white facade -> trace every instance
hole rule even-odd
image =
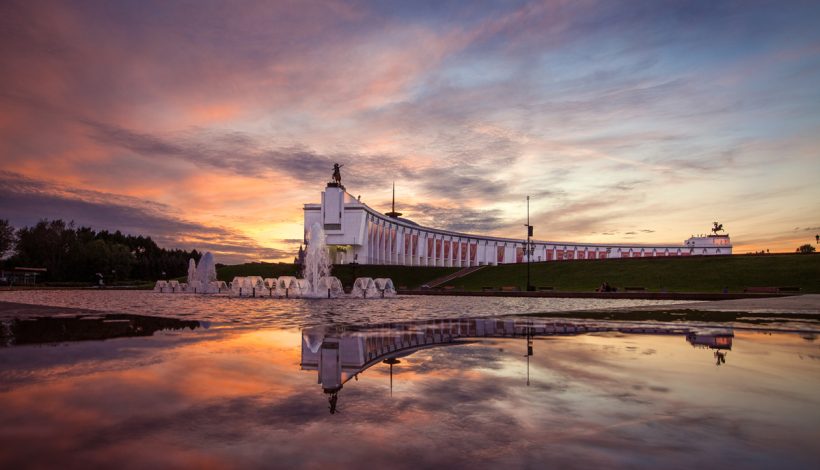
[[[304,204],[304,225],[306,234],[316,221],[323,226],[334,265],[350,263],[389,265],[464,267],[526,262],[526,240],[460,233],[420,226],[408,220],[389,216],[377,212],[348,193],[341,187],[330,185],[322,193],[321,204]],[[680,256],[729,255],[733,252],[729,235],[692,236],[681,245],[667,244],[650,245],[642,244],[610,244],[538,241],[531,241],[533,262],[596,259]]]

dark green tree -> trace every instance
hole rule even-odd
[[[3,259],[4,255],[12,249],[16,243],[16,239],[14,229],[10,224],[8,220],[0,219],[0,259]]]
[[[191,257],[198,261],[202,255],[198,251],[168,250],[160,247],[149,237],[128,235],[120,232],[96,231],[87,227],[76,228],[72,222],[42,220],[32,227],[25,227],[17,231],[16,249],[9,263],[20,266],[45,267],[48,271],[47,278],[52,281],[71,281],[90,282],[94,280],[97,273],[101,273],[107,282],[118,280],[140,280],[151,281],[162,277],[169,278],[184,276],[187,271],[188,261]]]
[[[801,253],[811,253],[815,252],[815,247],[809,244],[804,244],[797,248],[796,252]]]

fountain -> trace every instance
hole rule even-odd
[[[341,283],[337,278],[330,276],[331,264],[326,242],[326,237],[324,231],[318,222],[311,227],[304,261],[303,270],[304,289],[301,295],[313,298],[336,297],[342,293]]]
[[[372,298],[380,296],[380,293],[373,279],[368,277],[360,277],[355,280],[353,288],[350,295],[353,297],[364,298]]]
[[[377,278],[373,281],[382,298],[387,297],[393,297],[397,294],[392,281],[390,278]]]
[[[327,298],[333,298],[341,296],[344,294],[343,287],[341,281],[337,278],[333,276],[325,276],[320,278],[318,283],[318,287],[317,289],[320,294],[323,292],[327,292]]]
[[[162,293],[184,293],[211,294],[218,293],[228,289],[228,285],[223,281],[218,281],[217,278],[214,257],[210,252],[206,252],[200,260],[198,265],[194,259],[189,260],[188,272],[186,282],[182,283],[176,280],[157,280],[153,290]]]
[[[331,263],[324,231],[319,223],[315,223],[310,230],[303,266],[302,278],[291,276],[281,276],[277,278],[263,278],[259,276],[236,276],[229,284],[217,280],[214,258],[210,252],[205,253],[198,264],[194,259],[189,260],[187,283],[180,283],[175,280],[168,281],[164,280],[156,281],[154,292],[167,293],[184,292],[202,294],[220,293],[224,290],[237,297],[317,298],[334,298],[344,296],[343,286],[338,278],[330,275]],[[388,278],[356,278],[351,296],[360,298],[391,297],[397,295],[392,280]]]
[[[189,263],[187,275],[187,281],[190,286],[194,281],[198,279],[197,274],[197,267],[196,262],[193,258],[189,259]]]
[[[292,276],[282,276],[277,279],[275,294],[278,297],[301,297],[301,292],[297,278]]]
[[[219,293],[222,289],[227,287],[225,283],[217,280],[214,258],[210,252],[206,252],[197,264],[194,259],[190,259],[189,263],[186,292],[207,294],[212,293]]]

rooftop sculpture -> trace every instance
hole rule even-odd
[[[334,163],[334,165],[332,177],[332,181],[327,186],[332,186],[339,187],[345,189],[341,182],[342,178],[341,177],[340,168],[344,166],[344,164]]]

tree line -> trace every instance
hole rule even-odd
[[[7,269],[18,267],[47,268],[46,280],[60,282],[92,282],[96,280],[98,273],[103,275],[106,282],[129,280],[151,280],[184,276],[187,272],[189,258],[199,261],[201,254],[195,250],[190,251],[160,248],[150,237],[128,235],[120,232],[98,231],[88,227],[75,227],[74,223],[57,220],[42,220],[33,226],[14,229],[7,220],[0,220],[0,266]]]

